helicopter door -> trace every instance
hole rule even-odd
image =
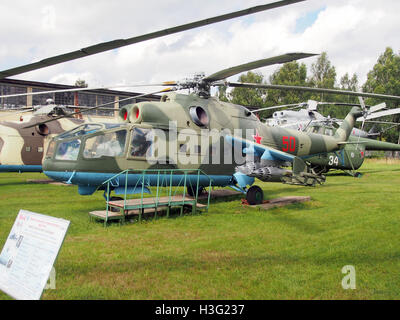
[[[206,149],[201,140],[201,135],[193,132],[188,132],[182,131],[178,134],[177,147],[177,161],[178,167],[183,168],[199,168],[202,163],[202,161],[206,154]]]
[[[142,128],[138,127],[134,127],[132,130],[129,147],[127,157],[130,158],[134,158],[140,160],[150,160],[152,157],[154,137],[154,133],[152,129]]]
[[[126,134],[126,130],[117,130],[119,131],[108,132],[104,134],[99,134],[89,138],[86,140],[85,145],[83,152],[83,157],[87,159],[99,159],[103,157],[119,157],[123,156],[125,148]]]

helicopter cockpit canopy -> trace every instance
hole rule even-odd
[[[323,135],[332,136],[334,135],[338,126],[330,125],[315,124],[310,126],[309,126],[306,131],[306,132],[311,133],[319,134]]]
[[[83,124],[71,130],[65,132],[61,134],[56,137],[58,140],[71,138],[73,137],[82,136],[96,132],[102,129],[110,129],[119,127],[123,125],[124,124],[112,123],[90,123],[88,124]]]
[[[46,155],[46,159],[54,158],[54,160],[73,161],[80,159],[98,159],[104,157],[121,157],[125,155],[127,142],[129,142],[129,157],[141,158],[145,158],[149,156],[154,139],[153,132],[150,128],[146,128],[139,125],[128,125],[124,123],[98,123],[94,124],[85,124],[62,134],[54,138],[50,143]]]

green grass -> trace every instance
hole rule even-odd
[[[89,222],[88,211],[106,208],[100,191],[93,196],[79,196],[75,186],[28,184],[27,179],[45,179],[42,174],[0,174],[0,248],[4,243],[20,208],[70,220],[71,225],[56,263],[56,290],[46,290],[42,299],[400,299],[400,196],[400,162],[388,163],[371,159],[359,170],[364,174],[362,178],[354,178],[344,175],[328,175],[326,184],[313,188],[256,182],[263,188],[266,199],[289,195],[311,195],[311,202],[266,211],[242,205],[239,197],[212,202],[208,213],[172,218],[163,218],[120,226],[115,223],[106,228],[99,222]],[[340,272],[344,265],[353,265],[356,270],[356,290],[344,290],[340,284],[344,275]],[[0,293],[0,299],[10,299],[7,295]]]

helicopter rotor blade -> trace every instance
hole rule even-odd
[[[227,82],[223,84],[217,83],[212,85],[217,86],[223,86],[223,85],[231,87],[252,88],[272,89],[281,90],[292,90],[313,92],[320,93],[342,94],[345,95],[357,96],[375,98],[394,100],[400,100],[400,96],[387,95],[383,94],[368,93],[349,91],[345,90],[331,89],[318,88],[298,86],[281,85],[261,84],[248,83],[232,82]]]
[[[1,116],[1,112],[5,112],[14,113],[12,112],[19,113],[30,112],[34,110],[34,108],[32,107],[20,107],[22,108],[18,108],[2,109],[0,111],[0,118]]]
[[[278,56],[259,60],[225,69],[204,78],[203,77],[203,81],[211,82],[221,80],[237,74],[243,72],[259,68],[276,64],[281,64],[317,55],[318,54],[306,53],[288,53]]]
[[[252,113],[253,113],[265,110],[279,109],[282,108],[291,107],[296,106],[294,107],[299,107],[299,108],[304,106],[304,103],[298,103],[294,104],[289,104],[277,106],[274,106],[262,108],[250,111]]]
[[[176,81],[166,81],[162,83],[162,86],[177,86],[178,84],[178,82]]]
[[[358,98],[360,103],[361,109],[365,112],[367,112],[367,110],[366,106],[364,102],[364,100],[360,95]]]
[[[111,102],[110,102],[93,107],[90,107],[86,109],[60,116],[52,118],[53,119],[46,120],[39,123],[34,123],[36,124],[24,127],[23,128],[25,129],[34,127],[40,124],[44,124],[50,122],[58,120],[62,118],[69,117],[73,116],[77,114],[81,114],[89,111],[98,109],[107,105],[114,104],[115,102],[113,101]],[[177,90],[174,88],[165,88],[167,89],[160,90],[155,92],[143,94],[142,95],[134,96],[127,98],[122,99],[118,102],[120,102],[132,99],[146,97],[144,96],[152,95],[160,93],[164,93]],[[77,106],[77,109],[79,109],[79,106]]]
[[[66,89],[54,90],[37,92],[33,92],[17,94],[6,95],[0,96],[0,98],[10,98],[12,97],[31,96],[49,94],[57,93],[76,92],[84,91],[99,90],[105,90],[121,88],[147,87],[156,86],[164,86],[164,83],[160,83],[154,84],[156,83],[152,84],[139,84],[112,86],[93,87],[79,88]]]
[[[400,125],[400,123],[393,122],[381,121],[372,121],[366,120],[365,122],[367,123],[380,124],[398,125]]]
[[[308,105],[307,108],[308,110],[315,111],[317,110],[318,102],[314,100],[308,100],[307,105]]]
[[[91,108],[92,107],[82,106],[65,106],[63,105],[59,106],[52,104],[53,105],[48,105],[36,106],[28,108],[24,108],[8,110],[0,110],[2,111],[11,112],[8,114],[4,115],[0,113],[0,120],[2,116],[8,116],[13,113],[14,114],[21,114],[31,112],[33,116],[48,115],[57,109],[70,109],[79,110],[83,109],[83,110]],[[118,111],[121,109],[113,108],[100,107],[96,110],[109,111]]]
[[[137,43],[192,29],[231,19],[248,15],[276,8],[304,1],[306,0],[282,0],[276,2],[252,7],[242,10],[218,16],[189,23],[134,37],[125,39],[119,39],[101,43],[78,50],[44,59],[40,61],[9,69],[0,71],[0,79],[39,69],[77,59],[126,46]]]
[[[382,109],[385,109],[387,107],[385,102],[382,103],[371,107],[369,108],[371,109],[369,109],[371,113],[373,113]]]
[[[313,56],[318,54],[304,53],[287,53],[282,55],[254,61],[236,66],[225,69],[217,72],[211,75],[205,77],[201,74],[197,75],[191,79],[185,79],[182,81],[167,81],[162,83],[163,86],[177,86],[178,90],[183,89],[188,89],[197,87],[201,87],[203,85],[222,86],[226,82],[220,82],[222,80],[239,73],[258,68],[271,65],[284,63]]]
[[[370,110],[367,109],[365,105],[363,97],[358,96],[360,97],[358,97],[361,106],[362,112],[363,110],[364,115],[361,127],[361,131],[364,131],[365,120],[368,116],[370,114]],[[360,141],[361,132],[360,132],[358,141],[359,139]]]
[[[71,109],[88,109],[92,107],[84,106],[63,106],[64,108]],[[116,111],[118,111],[121,109],[117,108],[106,108],[100,107],[96,110]]]
[[[376,112],[367,116],[368,117],[361,117],[357,118],[357,121],[362,121],[379,118],[380,117],[391,115],[398,114],[400,113],[400,108],[395,108],[397,109],[391,109],[379,112]]]

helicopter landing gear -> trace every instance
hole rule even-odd
[[[247,202],[251,205],[261,204],[263,201],[263,196],[264,198],[263,191],[259,186],[253,186],[249,188],[246,193],[246,198]]]
[[[321,185],[325,182],[326,178],[325,176],[321,174],[322,175],[312,174],[314,173],[301,172],[300,174],[282,177],[282,182],[288,184],[297,185],[310,186],[314,187],[317,183]]]
[[[354,170],[348,170],[343,172],[350,174],[349,175],[355,178],[360,178],[364,175],[362,173],[358,172],[357,172]]]
[[[321,175],[326,173],[330,170],[326,167],[322,166],[320,166],[317,165],[312,167],[313,173],[315,173],[317,175]]]
[[[187,187],[187,192],[189,196],[194,197],[196,196],[196,187],[188,186]],[[202,194],[204,192],[204,188],[203,186],[199,186],[197,190],[198,190],[198,196]]]

